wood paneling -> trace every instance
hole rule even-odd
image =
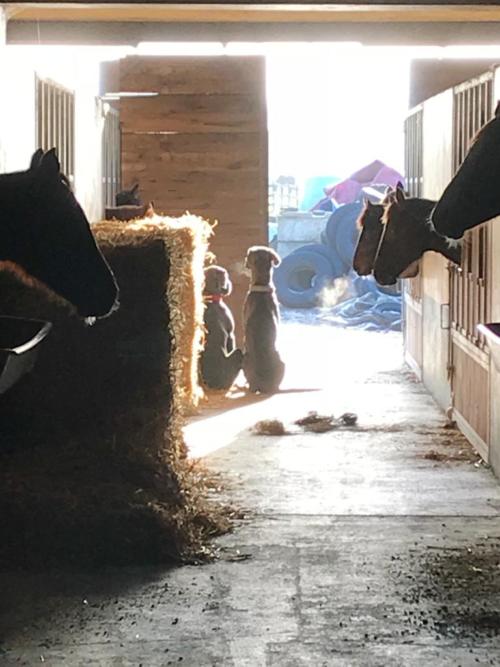
[[[262,104],[260,100],[248,95],[207,95],[203,93],[198,95],[162,95],[147,97],[123,98],[120,103],[121,117],[127,132],[133,127],[135,132],[150,132],[155,133],[168,132],[201,133],[208,132],[225,133],[260,132],[260,113]]]
[[[259,134],[254,133],[208,134],[189,134],[185,133],[164,135],[141,133],[124,133],[122,140],[122,156],[139,175],[148,170],[154,165],[155,169],[170,170],[176,173],[195,170],[207,172],[217,172],[219,176],[227,171],[237,172],[248,171],[258,172],[261,168],[262,152],[259,143]]]
[[[420,311],[416,309],[412,303],[411,297],[405,294],[405,348],[407,353],[411,356],[418,368],[422,370],[423,359],[422,338],[422,316]]]
[[[217,222],[210,248],[216,255],[217,262],[229,269],[234,286],[233,294],[228,301],[235,314],[238,338],[241,342],[241,310],[249,279],[243,272],[244,257],[248,246],[267,243],[267,125],[265,95],[265,67],[263,58],[215,57],[134,57],[106,67],[106,80],[111,81],[115,91],[161,93],[156,96],[120,99],[120,110],[122,125],[122,181],[125,188],[138,181],[143,201],[154,201],[155,209],[169,215],[181,215],[185,210]]]
[[[119,79],[119,91],[124,92],[156,92],[169,95],[178,94],[194,94],[219,95],[236,94],[261,96],[262,76],[259,59],[250,57],[244,59],[223,57],[176,57],[172,63],[167,62],[165,57],[143,56],[127,58],[126,67],[120,69],[120,62],[110,65],[122,70]],[[257,67],[248,66],[253,60],[257,61]],[[112,92],[119,92],[117,88]]]
[[[454,378],[453,376],[454,406],[471,427],[485,443],[488,443],[489,411],[489,374],[487,369],[479,363],[461,347],[454,343],[453,350]]]

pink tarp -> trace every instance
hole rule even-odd
[[[359,198],[361,191],[364,186],[380,184],[395,187],[398,182],[404,182],[403,177],[400,173],[376,159],[375,161],[355,172],[348,178],[324,190],[326,197],[333,200],[337,205],[350,203]],[[315,210],[324,199],[323,199],[311,209]]]

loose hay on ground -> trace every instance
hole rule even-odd
[[[285,427],[283,422],[279,420],[273,419],[266,420],[261,420],[254,424],[252,428],[252,432],[256,435],[266,435],[275,436],[290,435],[290,433]]]
[[[201,294],[204,260],[210,228],[201,218],[186,215],[179,219],[159,219],[135,223],[102,222],[93,227],[100,246],[113,269],[121,290],[119,311],[87,328],[68,305],[34,282],[23,280],[7,266],[0,273],[0,313],[52,320],[54,327],[41,351],[34,371],[0,399],[0,511],[3,523],[0,559],[1,566],[41,567],[53,563],[83,563],[89,565],[155,562],[207,554],[206,538],[229,528],[228,512],[206,500],[205,473],[187,460],[182,430],[184,416],[196,406],[201,394],[197,376],[197,359],[202,339],[203,308]]]

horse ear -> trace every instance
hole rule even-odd
[[[364,200],[364,204],[366,208],[367,209],[373,208],[372,207],[373,205],[371,201],[368,197],[365,197]]]
[[[52,176],[56,174],[59,175],[60,171],[60,164],[56,153],[56,149],[52,148],[42,156],[39,162],[39,168],[41,172],[45,175]]]
[[[399,189],[403,191],[404,191],[404,186],[402,182],[400,181],[398,181],[396,186],[396,190]]]
[[[131,192],[132,194],[136,194],[138,190],[139,186],[139,183],[137,183],[132,187]]]
[[[43,149],[39,148],[33,154],[30,163],[29,169],[32,170],[36,169],[39,165],[42,157],[44,153],[43,154]]]
[[[500,115],[500,100],[498,100],[497,103],[495,110],[495,117],[499,117]]]
[[[395,193],[395,198],[396,202],[401,203],[405,200],[405,196],[403,188],[397,187]]]

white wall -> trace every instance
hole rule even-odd
[[[6,43],[6,13],[5,9],[0,7],[0,48],[2,48]]]
[[[97,64],[80,60],[75,63],[75,79],[78,83],[75,92],[75,193],[91,222],[102,219],[103,204],[101,162],[101,148],[103,125],[102,104],[97,96],[98,88],[98,76],[99,72]]]
[[[44,78],[48,78],[75,92],[75,193],[90,221],[96,221],[102,218],[101,152],[102,118],[100,103],[97,98],[99,69],[97,59],[90,53],[83,50],[56,48],[5,47],[3,55],[4,66],[0,68],[0,82],[5,93],[3,99],[9,99],[9,104],[0,104],[0,167],[4,172],[26,169],[35,147],[35,73]]]
[[[423,337],[423,383],[443,410],[451,405],[451,393],[447,370],[450,331],[442,328],[441,318],[442,306],[449,303],[449,275],[445,258],[435,252],[426,252],[422,263],[423,279],[422,285]],[[423,194],[425,198],[437,200],[452,177],[452,122],[453,94],[452,90],[448,90],[424,102],[423,118],[424,156],[423,167],[424,187]]]
[[[35,149],[35,74],[32,66],[22,61],[13,61],[7,47],[7,54],[8,62],[2,73],[2,90],[6,92],[2,99],[10,101],[0,105],[0,142],[3,167],[4,171],[19,171],[27,168],[31,157]]]

